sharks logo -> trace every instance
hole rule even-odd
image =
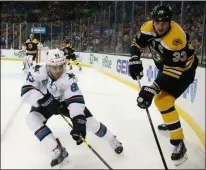
[[[34,72],[39,72],[39,69],[43,66],[41,65],[36,65],[34,68]]]

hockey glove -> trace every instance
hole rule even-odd
[[[140,108],[145,109],[147,108],[151,105],[153,98],[156,93],[156,91],[151,87],[147,86],[143,86],[140,91],[139,94],[138,98],[137,99],[137,104]]]
[[[59,112],[58,110],[59,114],[64,114],[62,115],[66,116],[70,118],[70,114],[66,104],[61,103],[59,107]]]
[[[129,73],[133,80],[140,80],[143,76],[143,70],[142,61],[141,61],[139,56],[132,56],[129,60],[129,67],[128,65],[129,69]]]
[[[58,109],[59,111],[59,101],[55,99],[51,93],[47,90],[47,94],[46,95],[45,94],[43,98],[38,100],[38,104],[39,102],[40,106],[45,107],[48,112],[52,114],[59,114]]]
[[[73,139],[75,140],[77,145],[80,145],[82,142],[83,144],[83,142],[80,137],[81,135],[85,140],[86,134],[86,117],[83,115],[77,115],[79,116],[75,116],[72,120],[73,126],[73,128],[70,133]]]

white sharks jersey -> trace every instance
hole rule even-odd
[[[84,99],[82,93],[77,84],[77,79],[75,75],[69,70],[66,70],[61,76],[61,77],[56,80],[53,80],[49,75],[46,67],[46,63],[42,62],[32,66],[26,78],[26,81],[21,90],[21,96],[24,102],[25,102],[32,105],[32,106],[39,107],[38,100],[44,97],[44,95],[42,95],[47,93],[47,90],[57,99],[61,102],[65,102],[66,106],[67,105],[70,112],[70,117],[72,118],[75,116],[80,115],[84,115],[85,104]]]

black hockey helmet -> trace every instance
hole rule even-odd
[[[163,21],[168,21],[170,22],[172,18],[172,14],[173,15],[171,7],[168,5],[158,5],[153,8],[155,9],[153,9],[151,14],[152,20],[157,21],[161,21],[165,22]]]

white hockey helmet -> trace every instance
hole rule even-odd
[[[61,51],[57,49],[53,50],[50,50],[47,55],[47,65],[54,66],[58,66],[66,64],[65,56],[64,55],[63,51]]]

